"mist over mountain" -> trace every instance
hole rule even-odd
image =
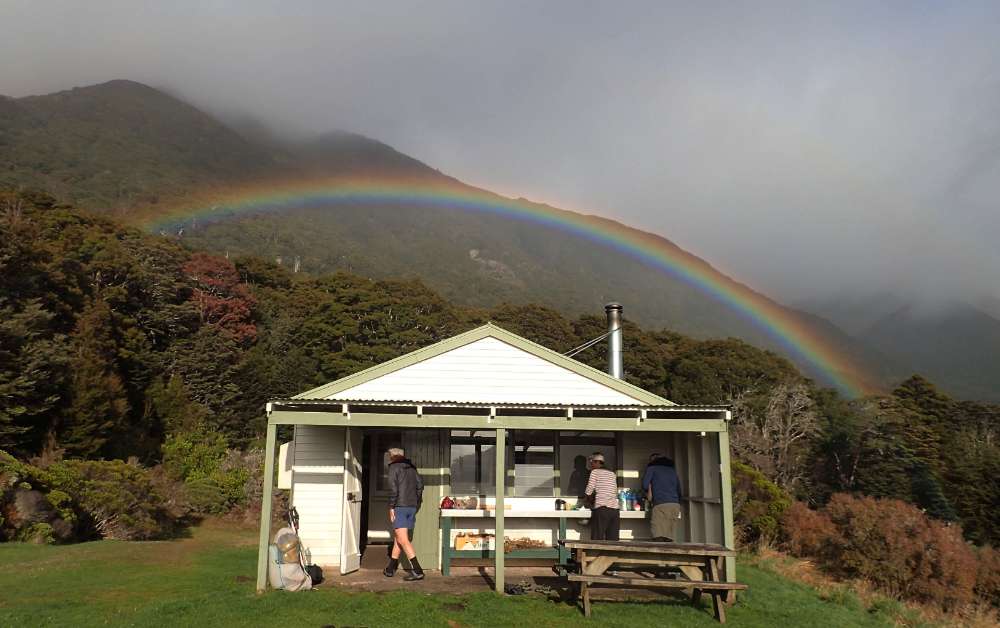
[[[416,276],[456,302],[486,307],[504,303],[540,302],[571,315],[598,312],[609,299],[625,302],[627,317],[650,326],[667,327],[701,338],[734,336],[788,354],[778,338],[700,288],[650,267],[636,258],[559,229],[521,221],[502,215],[469,212],[449,205],[390,205],[360,201],[333,205],[301,205],[270,215],[247,214],[212,224],[186,222],[183,239],[188,245],[231,255],[249,253],[281,260],[306,272],[323,273],[342,269],[376,278]],[[234,130],[174,97],[133,82],[115,81],[45,96],[5,101],[19,115],[4,117],[0,133],[9,147],[2,167],[4,183],[47,188],[91,209],[148,217],[182,203],[247,183],[283,182],[293,178],[364,176],[370,178],[443,181],[473,194],[491,194],[466,185],[378,141],[342,131],[288,139],[245,117]],[[821,317],[792,312],[818,337],[848,353],[875,381],[883,379],[880,357]],[[807,373],[824,381],[827,376],[799,356],[793,356]],[[572,212],[545,207],[545,211],[572,219]],[[676,245],[660,237],[660,245],[684,254]],[[206,142],[214,146],[207,158],[198,148]],[[113,129],[122,119],[130,121],[121,131]],[[210,169],[203,164],[206,158],[216,161]],[[690,263],[706,265],[693,256]],[[509,200],[493,195],[500,204]]]
[[[143,204],[153,204],[197,188],[225,181],[258,177],[282,167],[272,154],[196,108],[162,92],[133,81],[117,80],[98,85],[73,89],[47,95],[18,98],[0,98],[0,184],[31,186],[46,189],[84,207],[121,211]]]
[[[945,381],[950,391],[959,396],[972,399],[983,398],[996,400],[1000,380],[997,364],[1000,356],[1000,320],[968,304],[954,303],[949,306],[939,306],[924,311],[914,306],[903,307],[881,318],[858,337],[895,360],[897,373],[902,375],[903,369],[920,372],[933,380]]]

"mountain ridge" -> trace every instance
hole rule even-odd
[[[701,338],[734,336],[788,355],[788,347],[778,338],[702,290],[614,249],[604,248],[553,227],[518,222],[502,216],[469,213],[449,206],[389,207],[358,202],[335,207],[297,207],[275,215],[246,215],[184,231],[189,246],[236,254],[249,253],[296,262],[303,270],[320,273],[344,269],[379,278],[417,276],[452,300],[478,306],[535,301],[572,315],[595,311],[607,300],[625,301],[628,315],[644,325],[667,327]],[[325,132],[306,141],[282,140],[269,144],[255,140],[245,124],[244,135],[175,97],[132,81],[114,81],[47,95],[5,100],[0,105],[0,149],[0,184],[42,187],[86,207],[128,216],[139,209],[151,212],[187,199],[195,192],[211,195],[250,182],[324,176],[412,177],[443,181],[481,192],[379,141],[344,131]],[[796,319],[829,344],[840,348],[881,380],[883,358],[820,316],[792,309],[746,287]],[[632,233],[652,237],[732,282],[704,259],[689,253],[668,238],[625,226]],[[800,356],[791,356],[810,376],[824,378],[825,374]],[[530,204],[548,211],[581,214],[539,203]],[[623,224],[595,215],[608,226]]]

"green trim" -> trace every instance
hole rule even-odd
[[[504,517],[505,513],[504,496],[506,455],[506,430],[502,428],[496,428],[496,448],[497,452],[495,474],[496,479],[495,504],[495,548],[500,551],[495,551],[495,589],[497,593],[504,594],[505,590],[504,555]]]
[[[266,432],[266,441],[263,480],[263,488],[258,556],[256,591],[261,594],[266,591],[269,554],[269,545],[272,499],[274,479],[276,432],[276,425],[269,420]]]
[[[511,552],[502,552],[506,558],[558,558],[559,552],[555,546],[551,548],[540,548],[520,550],[515,550]],[[497,553],[493,550],[451,550],[450,554],[450,558],[494,558]]]
[[[277,410],[271,413],[268,423],[279,425],[313,425],[410,428],[477,429],[492,430],[498,428],[516,429],[645,432],[721,432],[726,430],[726,424],[719,411],[696,413],[719,417],[712,418],[645,419],[640,422],[635,418],[580,418],[499,416],[492,419],[482,415],[414,415],[367,413],[306,412]]]
[[[721,479],[721,490],[723,517],[723,534],[725,546],[730,549],[735,549],[733,500],[731,473],[730,448],[728,431],[722,431],[718,433]],[[725,578],[727,582],[736,582],[736,562],[734,557],[726,557],[725,562]],[[727,410],[727,415],[731,414]]]
[[[322,399],[415,364],[485,338],[491,337],[559,366],[649,405],[676,405],[670,401],[580,362],[501,328],[491,323],[479,327],[337,380],[296,395],[293,399]]]

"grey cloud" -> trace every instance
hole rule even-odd
[[[1000,293],[1000,257],[994,242],[1000,227],[1000,4],[892,3],[622,3],[372,3],[160,2],[44,3],[16,0],[0,6],[0,59],[9,60],[0,76],[0,93],[19,96],[126,77],[173,90],[211,111],[251,113],[292,134],[343,128],[373,136],[466,181],[509,194],[616,218],[662,234],[768,294],[792,302],[843,292],[887,290],[938,299],[996,299]]]

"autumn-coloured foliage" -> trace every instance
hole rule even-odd
[[[240,276],[232,262],[227,259],[199,252],[193,254],[183,267],[183,272],[197,285],[192,291],[191,299],[197,310],[203,324],[214,326],[240,343],[251,341],[257,336],[257,330],[252,318],[256,301],[245,284],[241,282]]]
[[[863,578],[887,593],[909,599],[937,604],[946,610],[962,607],[974,600],[977,575],[977,556],[972,547],[963,540],[960,528],[931,518],[914,506],[896,500],[835,494],[825,508],[818,512],[807,513],[804,505],[790,507],[783,521],[787,545],[793,553],[813,558],[828,571],[842,576]]]
[[[785,546],[793,555],[808,557],[821,557],[827,550],[831,539],[838,534],[835,526],[828,516],[812,509],[802,502],[795,502],[785,511],[782,522],[782,528]]]
[[[976,583],[976,593],[979,597],[995,606],[1000,607],[1000,551],[991,546],[984,546],[978,549],[978,569]]]

